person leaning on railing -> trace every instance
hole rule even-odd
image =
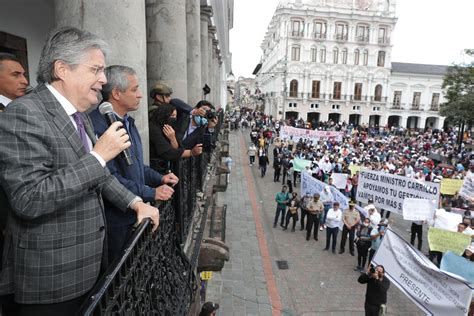
[[[150,142],[150,158],[152,168],[159,171],[166,171],[170,169],[169,162],[173,162],[183,158],[198,156],[202,153],[202,144],[197,144],[190,149],[184,148],[181,141],[176,135],[177,117],[177,110],[172,104],[162,104],[153,111],[150,116],[149,128]]]

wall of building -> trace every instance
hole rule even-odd
[[[391,75],[391,35],[397,20],[395,16],[395,2],[391,1],[389,6],[385,1],[367,2],[367,8],[360,7],[366,2],[339,1],[287,1],[281,2],[273,17],[261,46],[263,53],[262,67],[257,75],[257,82],[265,96],[267,114],[276,113],[278,118],[285,118],[288,112],[304,119],[313,118],[318,112],[320,121],[326,121],[331,117],[347,122],[383,125],[389,124],[389,115],[396,115],[400,117],[398,125],[413,127],[426,127],[426,118],[431,117],[428,126],[439,127],[442,120],[436,111],[430,111],[432,93],[441,91],[442,76],[427,76],[416,74]],[[412,91],[423,91],[421,103],[425,107],[420,111],[412,111],[409,107],[391,111],[391,104],[393,97],[393,85],[402,84],[404,98],[413,98]],[[344,22],[347,26],[347,38],[341,38],[336,31],[339,22]],[[320,95],[318,99],[312,98],[312,84],[314,80],[320,81]],[[322,36],[316,32],[314,21],[326,21],[326,30]],[[334,82],[342,82],[341,98],[337,100],[333,97],[334,91]],[[355,83],[362,83],[362,100],[356,101],[354,97]],[[291,80],[296,80],[298,84],[297,95],[290,95]],[[367,26],[368,37],[361,37],[357,28],[362,25]],[[380,101],[375,99],[375,89],[379,84],[382,88]],[[379,51],[385,52],[384,64],[378,65]],[[293,57],[292,47],[299,47],[299,59]],[[348,51],[346,61],[342,61],[342,54],[344,50]],[[355,50],[359,50],[359,63],[355,62]],[[338,49],[337,63],[334,59],[334,48]],[[378,34],[383,27],[386,32],[383,38]],[[325,60],[321,60],[321,50],[325,50]],[[316,61],[312,56],[312,49],[316,49]],[[367,63],[364,62],[364,51],[367,51]],[[295,21],[301,25],[295,28]],[[410,99],[401,102],[411,103]],[[420,119],[408,119],[412,116]]]
[[[26,39],[28,51],[28,61],[30,85],[36,86],[36,75],[39,61],[39,57],[46,38],[48,34],[55,26],[54,7],[54,0],[41,0],[37,1],[25,0],[16,0],[14,1],[2,1],[0,5],[0,31],[21,37]]]

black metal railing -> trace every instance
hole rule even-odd
[[[160,227],[155,233],[151,233],[151,221],[147,219],[139,225],[127,244],[122,257],[111,265],[91,292],[78,315],[186,315],[197,287],[197,283],[192,267],[177,241],[178,239],[175,223],[174,209],[171,202],[160,205]]]
[[[200,236],[194,247],[196,253],[192,253],[190,261],[183,250],[183,245],[190,231],[195,211],[197,207],[197,192],[204,190],[206,176],[212,153],[204,153],[197,157],[182,159],[172,165],[172,171],[179,177],[180,181],[175,187],[175,193],[172,200],[158,204],[160,215],[160,226],[156,232],[151,232],[152,225],[149,219],[144,220],[136,229],[131,237],[127,242],[121,257],[110,265],[89,294],[78,315],[186,315],[197,290],[197,282],[195,274],[200,243],[204,226],[200,227]],[[215,142],[224,122],[223,111],[218,112],[219,123],[215,128]]]

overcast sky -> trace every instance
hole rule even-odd
[[[434,64],[448,64],[462,61],[462,52],[464,48],[474,48],[473,24],[474,0],[452,0],[448,1],[436,0],[397,0],[396,13],[398,20],[392,37],[392,61],[399,62]],[[234,26],[230,33],[230,49],[232,53],[232,69],[235,76],[253,77],[252,73],[255,67],[259,63],[262,53],[260,46],[279,0],[235,0],[234,5]]]

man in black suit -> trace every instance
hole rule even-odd
[[[3,112],[10,102],[20,97],[25,95],[26,89],[28,85],[28,81],[26,78],[26,73],[19,59],[14,55],[7,53],[0,53],[0,112]],[[4,242],[4,232],[6,227],[8,214],[12,211],[6,195],[2,187],[0,185],[0,273],[2,269]],[[0,297],[0,303],[3,315],[13,315],[17,313],[16,306],[13,295],[10,294]]]

